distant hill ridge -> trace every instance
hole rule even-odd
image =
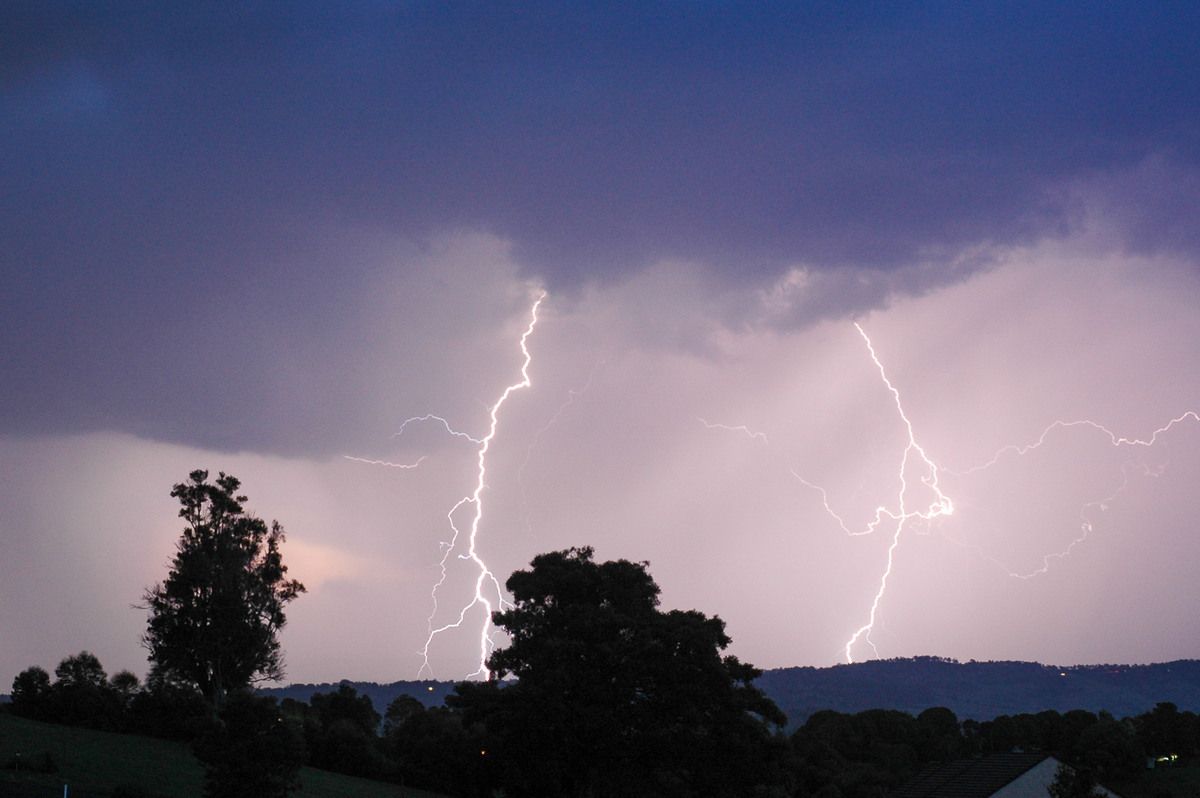
[[[962,720],[969,718],[982,721],[1004,715],[1080,709],[1096,712],[1106,710],[1118,718],[1144,713],[1160,702],[1172,702],[1181,710],[1200,711],[1200,660],[1185,660],[1149,665],[1090,665],[1061,667],[1029,662],[987,661],[960,662],[942,657],[924,656],[911,658],[879,660],[825,667],[796,667],[767,670],[755,683],[786,712],[791,726],[799,725],[815,711],[827,709],[851,713],[877,708],[901,710],[915,715],[932,706],[947,706]],[[337,684],[299,684],[261,690],[266,694],[307,702],[314,693],[328,693],[346,683],[370,699],[381,715],[393,698],[406,693],[428,706],[440,706],[457,682],[425,680],[383,683],[345,681]]]
[[[875,708],[896,709],[915,714],[934,705],[948,707],[961,719],[990,720],[1001,715],[1080,709],[1095,712],[1106,710],[1118,718],[1141,714],[1160,702],[1172,702],[1181,710],[1200,711],[1200,660],[1185,660],[1149,665],[1089,665],[1062,667],[1029,662],[979,661],[960,662],[941,657],[917,657],[904,659],[879,660],[822,668],[791,668],[768,670],[756,682],[787,714],[792,725],[800,722],[821,708],[853,713]]]

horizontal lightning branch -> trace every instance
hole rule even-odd
[[[371,465],[376,465],[408,470],[416,468],[427,458],[422,455],[416,462],[409,464],[395,463],[387,461],[373,459],[369,459],[347,455],[343,455],[344,459]]]

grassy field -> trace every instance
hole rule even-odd
[[[203,769],[184,744],[137,736],[94,731],[31,721],[0,712],[0,796],[57,796],[63,794],[63,786],[68,785],[70,798],[111,795],[120,786],[142,788],[144,795],[160,795],[175,798],[203,798]],[[302,788],[296,795],[307,798],[436,798],[435,794],[382,783],[352,778],[305,767],[301,774]],[[40,772],[51,763],[56,772]]]

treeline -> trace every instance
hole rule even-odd
[[[460,714],[445,707],[426,707],[413,696],[398,696],[381,716],[368,697],[346,684],[333,691],[313,694],[308,702],[246,693],[228,697],[223,725],[228,728],[241,722],[257,729],[253,738],[274,737],[272,745],[300,763],[348,775],[403,784],[456,795],[484,794],[479,786],[486,742],[483,734],[463,727]],[[166,738],[191,743],[201,757],[212,747],[210,707],[198,689],[165,680],[153,671],[143,685],[134,674],[124,670],[109,678],[97,657],[86,651],[66,658],[56,667],[54,680],[40,665],[27,668],[14,679],[10,704],[0,706],[21,717],[58,724]],[[248,748],[241,758],[245,767],[262,770],[261,752]],[[252,716],[261,714],[282,722],[275,724],[261,724]]]
[[[169,739],[184,740],[192,738],[197,730],[196,719],[206,716],[207,703],[195,688],[164,677],[160,671],[152,670],[144,685],[131,671],[121,670],[110,678],[97,657],[87,650],[64,658],[54,670],[54,680],[41,666],[32,666],[18,674],[12,684],[9,711],[17,715],[35,720],[107,731],[128,732]]]
[[[489,755],[498,742],[485,724],[467,722],[470,714],[450,706],[425,707],[415,696],[403,695],[392,700],[381,714],[368,697],[347,684],[304,700],[244,694],[230,697],[225,718],[226,736],[213,739],[208,705],[198,690],[150,675],[143,685],[127,670],[108,677],[97,658],[86,651],[62,660],[52,678],[42,667],[26,668],[13,682],[11,713],[38,720],[189,741],[202,758],[215,745],[225,745],[230,778],[237,778],[238,763],[262,777],[264,761],[273,757],[337,772],[460,796],[490,795],[501,763]],[[1103,782],[1119,782],[1138,777],[1149,759],[1176,757],[1185,762],[1200,756],[1200,716],[1164,702],[1141,714],[1119,719],[1108,713],[1079,710],[1002,715],[988,721],[961,720],[947,707],[928,708],[916,715],[897,710],[875,709],[854,713],[825,710],[814,713],[794,732],[765,740],[759,760],[777,771],[769,795],[833,798],[865,798],[884,795],[931,763],[1017,750],[1046,752],[1095,775]],[[236,737],[239,717],[251,731],[245,740]]]
[[[1163,759],[1174,763],[1192,761],[1200,751],[1200,718],[1193,712],[1181,712],[1174,704],[1164,702],[1139,715],[1118,719],[1109,713],[1074,710],[1063,713],[1054,710],[999,716],[989,721],[961,720],[945,706],[927,709],[915,716],[899,710],[873,709],[851,714],[828,710],[815,713],[790,736],[796,779],[794,795],[851,798],[884,795],[932,763],[1013,751],[1044,752],[1093,775],[1102,783],[1128,781],[1145,772],[1148,759]]]
[[[476,790],[483,737],[464,728],[459,714],[444,707],[427,708],[411,696],[398,696],[381,716],[368,697],[345,684],[328,693],[313,693],[308,701],[260,695],[250,690],[228,695],[219,726],[222,733],[215,736],[210,704],[197,688],[172,681],[153,669],[144,684],[128,670],[109,676],[96,656],[85,651],[62,660],[52,676],[41,666],[28,667],[13,680],[11,701],[0,708],[25,718],[57,724],[170,739],[189,743],[201,761],[222,758],[225,766],[217,776],[233,780],[251,771],[258,782],[267,770],[290,771],[302,764],[349,775],[419,787],[455,795],[483,794]]]

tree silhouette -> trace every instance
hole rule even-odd
[[[281,718],[278,705],[274,698],[256,696],[244,691],[233,694],[222,707],[219,722],[212,724],[193,741],[193,751],[205,767],[205,795],[209,798],[285,798],[299,786],[298,774],[303,761],[303,742],[298,731],[293,729]]]
[[[49,673],[39,666],[32,666],[20,672],[14,679],[11,694],[12,710],[14,714],[34,719],[44,719],[50,714],[49,701],[51,694],[51,683]]]
[[[1076,769],[1064,764],[1059,766],[1054,779],[1047,789],[1050,798],[1099,798],[1102,794],[1098,789],[1095,777],[1090,770],[1084,768]]]
[[[283,664],[277,633],[285,624],[284,606],[305,590],[300,582],[288,579],[279,548],[284,539],[283,528],[275,521],[271,526],[242,509],[247,497],[236,494],[241,482],[222,472],[213,484],[208,482],[208,471],[198,470],[189,474],[189,481],[175,485],[171,493],[182,505],[179,514],[187,522],[166,580],[145,591],[144,600],[150,615],[143,641],[150,659],[165,674],[195,686],[207,697],[215,717],[225,694],[259,680],[277,680],[283,676]]]
[[[377,730],[382,718],[374,708],[369,695],[359,695],[351,685],[342,683],[335,692],[313,694],[310,700],[311,711],[307,715],[304,725],[305,736],[311,764],[319,768],[362,777],[376,778],[384,773],[385,763],[378,747]]]
[[[70,725],[81,725],[99,728],[111,728],[117,724],[121,708],[121,700],[116,691],[109,683],[105,670],[97,657],[89,651],[83,651],[78,654],[64,658],[55,669],[56,680],[51,691],[53,710],[56,721]]]
[[[772,732],[786,721],[780,710],[751,683],[761,672],[720,652],[730,643],[722,620],[693,611],[659,611],[659,590],[643,564],[622,560],[596,564],[592,548],[574,548],[535,557],[530,571],[515,571],[506,584],[516,603],[510,611],[494,613],[495,622],[510,634],[511,646],[494,652],[488,662],[495,679],[485,684],[462,684],[448,702],[464,712],[464,723],[484,723],[491,743],[479,756],[497,763],[490,777],[515,794],[534,796],[588,795],[705,796],[748,795],[780,781],[775,755],[786,744]],[[501,689],[496,679],[515,675],[516,683]]]

